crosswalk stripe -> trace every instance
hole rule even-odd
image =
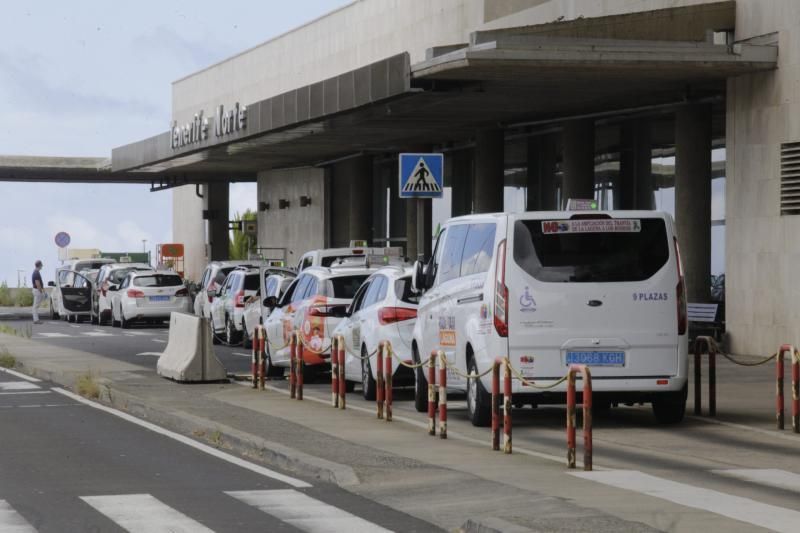
[[[12,382],[0,382],[0,391],[14,391],[33,390],[37,390],[41,388],[33,383],[21,381],[19,382],[14,381]]]
[[[729,470],[711,470],[715,474],[763,485],[796,492],[800,492],[800,475],[787,471],[776,469],[731,469]]]
[[[796,532],[800,521],[800,512],[759,502],[754,500],[694,486],[657,477],[637,471],[609,470],[610,471],[576,472],[570,474],[577,477],[651,496],[689,507],[706,511],[747,523],[780,532]]]
[[[237,499],[285,522],[297,528],[310,533],[356,533],[360,532],[369,533],[390,531],[370,522],[338,508],[291,489],[282,489],[278,490],[230,491],[227,494]]]
[[[37,336],[47,338],[69,338],[74,336],[72,335],[56,332],[40,332],[42,333],[37,333],[36,337]]]
[[[82,332],[81,334],[85,336],[92,337],[110,337],[115,336],[114,334],[106,332],[99,331],[96,331],[92,332]]]
[[[80,498],[123,528],[132,533],[165,533],[172,532],[213,533],[213,531],[148,494],[132,494],[126,495],[89,496]]]
[[[36,529],[34,528],[4,500],[0,500],[0,531],[7,533],[36,533]]]

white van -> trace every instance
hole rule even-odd
[[[534,384],[545,387],[564,376],[570,363],[588,364],[592,371],[595,409],[601,409],[617,403],[651,402],[656,418],[664,424],[682,420],[686,403],[688,354],[686,303],[680,256],[672,218],[667,214],[653,211],[559,212],[472,215],[451,219],[443,226],[432,257],[424,266],[417,262],[412,280],[417,289],[424,292],[420,300],[413,341],[413,356],[417,361],[426,359],[432,350],[442,349],[461,372],[485,372],[497,357],[509,357],[512,365]],[[448,388],[466,391],[469,414],[473,425],[489,424],[491,374],[478,382],[465,380],[448,371]],[[566,383],[544,392],[514,380],[512,403],[534,405],[565,402]],[[416,407],[422,411],[427,407],[427,384],[424,372],[417,372]]]
[[[352,241],[350,248],[335,248],[321,249],[309,251],[304,254],[299,261],[296,268],[298,274],[307,268],[319,266],[326,267],[331,267],[335,262],[351,261],[363,259],[369,256],[371,258],[383,257],[390,258],[399,258],[402,254],[402,247],[368,247],[365,241]]]
[[[78,321],[85,317],[91,317],[91,285],[96,280],[87,278],[83,273],[90,270],[96,270],[107,264],[116,263],[116,260],[108,258],[98,258],[94,259],[70,260],[65,262],[56,269],[55,275],[56,279],[50,286],[54,287],[50,293],[50,315],[52,319],[62,318],[72,322]],[[85,299],[85,294],[88,294],[88,303]],[[79,279],[79,287],[74,286]]]

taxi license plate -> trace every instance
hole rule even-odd
[[[149,299],[152,302],[159,302],[168,301],[170,300],[170,296],[150,296]]]
[[[625,352],[621,351],[568,351],[566,355],[566,364],[581,364],[591,366],[625,366]]]

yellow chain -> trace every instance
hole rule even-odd
[[[366,356],[362,356],[354,351],[348,346],[346,341],[343,335],[341,335],[342,343],[344,347],[346,352],[350,354],[353,357],[362,360],[370,359],[376,354],[378,350],[377,348],[370,354]],[[331,339],[331,346],[333,341]]]
[[[445,364],[447,368],[453,370],[454,373],[459,376],[466,379],[479,379],[487,375],[492,372],[494,366],[491,366],[484,372],[480,374],[473,374],[475,373],[466,374],[460,371],[455,365],[455,363],[451,363],[445,355]]]
[[[266,336],[267,343],[275,350],[282,350],[287,347],[291,345],[291,341],[285,342],[287,343],[282,346],[278,347],[275,347],[278,345],[273,344],[269,337],[270,336]]]
[[[330,349],[330,343],[328,348],[323,348],[322,350],[318,351],[309,346],[300,334],[296,334],[299,343],[307,350],[314,354],[318,355],[322,355]]]
[[[428,364],[430,360],[430,357],[424,361],[420,363],[416,364],[411,364],[407,363],[401,359],[395,354],[393,349],[389,343],[388,345],[386,345],[390,348],[386,351],[388,356],[397,359],[398,363],[403,366],[410,369],[417,369],[424,366]]]
[[[541,386],[537,385],[533,382],[528,381],[518,370],[513,367],[510,362],[508,358],[504,358],[505,363],[507,364],[512,374],[518,378],[524,385],[541,390],[545,390],[553,388],[559,385],[564,382],[568,379],[569,373],[568,373],[557,381],[549,385],[545,386]]]

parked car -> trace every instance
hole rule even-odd
[[[444,224],[432,257],[423,268],[418,262],[413,277],[415,287],[423,290],[413,336],[413,358],[423,361],[432,350],[443,349],[451,363],[462,373],[486,371],[497,357],[507,357],[526,379],[545,385],[562,378],[571,364],[586,364],[592,368],[595,406],[599,408],[623,402],[649,402],[659,423],[677,423],[684,415],[687,392],[687,322],[685,288],[674,222],[669,214],[650,211],[564,211],[476,215],[454,218]],[[454,373],[448,373],[448,388],[466,391],[469,416],[474,425],[487,425],[490,420],[490,375],[469,382]],[[535,390],[515,378],[513,385],[513,403],[564,403],[566,383],[547,391]],[[427,382],[423,373],[418,371],[415,401],[418,410],[424,410],[427,399]]]
[[[279,301],[274,297],[267,298],[267,305],[273,309],[265,323],[267,338],[267,367],[268,375],[283,374],[283,368],[289,367],[290,357],[290,349],[288,345],[291,333],[295,330],[299,331],[303,344],[309,348],[304,350],[304,360],[307,372],[312,375],[324,364],[328,363],[330,356],[330,343],[328,337],[345,315],[347,308],[359,287],[376,269],[350,266],[343,266],[334,268],[312,267],[305,270],[290,285]]]
[[[154,271],[150,265],[143,263],[115,263],[102,266],[98,272],[94,289],[92,293],[92,322],[101,325],[106,325],[110,323],[111,315],[111,296],[109,291],[112,287],[117,288],[130,271]]]
[[[308,251],[303,255],[298,263],[297,268],[298,273],[308,268],[316,266],[329,267],[333,265],[337,261],[356,258],[364,258],[368,256],[391,257],[399,257],[402,253],[402,248],[398,247],[391,247],[387,248],[377,247],[369,247],[364,243],[353,241],[350,248],[333,248]],[[362,244],[362,246],[356,246],[356,244]]]
[[[260,266],[260,261],[240,260],[233,261],[214,261],[209,263],[205,269],[198,285],[198,291],[195,297],[193,306],[194,314],[203,317],[210,318],[210,306],[213,302],[214,297],[211,294],[212,291],[218,291],[231,271],[240,266],[245,266],[251,268],[256,268]]]
[[[83,291],[72,291],[77,276],[83,271],[98,269],[106,264],[115,263],[114,259],[90,259],[86,260],[69,260],[55,270],[55,281],[48,285],[54,288],[50,291],[50,314],[53,319],[61,318],[71,321],[75,321],[82,317],[91,315],[91,293],[85,310],[83,310],[83,305],[64,306],[64,299],[67,294],[72,298],[83,299]],[[82,309],[79,311],[74,311],[70,309]]]
[[[391,358],[391,363],[385,359],[384,365],[391,364],[394,386],[413,385],[416,379],[412,370],[400,364],[400,360],[411,364],[411,343],[419,298],[413,291],[411,285],[412,267],[391,266],[382,268],[370,276],[358,290],[347,312],[347,316],[334,331],[334,335],[342,335],[345,346],[345,377],[347,381],[361,383],[363,396],[368,400],[375,400],[377,372],[374,355],[381,341],[389,341],[396,356]]]
[[[135,322],[158,322],[169,319],[172,312],[182,312],[189,313],[191,309],[191,302],[186,288],[181,277],[173,271],[133,271],[128,273],[117,289],[108,289],[112,296],[112,326],[117,327],[129,328]]]
[[[264,324],[272,309],[264,304],[267,298],[274,297],[278,300],[295,278],[296,274],[292,269],[272,267],[261,267],[260,286],[258,293],[246,301],[243,320],[243,346],[250,349],[253,333],[258,325]]]
[[[245,303],[247,299],[255,296],[259,289],[259,270],[246,267],[237,267],[228,274],[220,289],[214,293],[213,301],[210,306],[210,320],[215,343],[219,343],[220,337],[224,336],[225,344],[234,345],[240,342],[243,329],[243,318]]]

